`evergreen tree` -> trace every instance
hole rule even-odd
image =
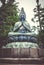
[[[0,8],[0,22],[3,22],[2,26],[3,25],[1,29],[2,29],[2,34],[1,32],[2,36],[4,32],[4,35],[7,35],[10,30],[10,29],[15,23],[16,22],[19,20],[18,15],[18,8],[17,4],[19,3],[16,3],[14,4],[15,1],[13,0],[8,0],[6,4],[5,1],[7,0],[0,0],[2,2],[2,6]]]
[[[43,49],[43,43],[42,45],[43,40],[42,40],[44,37],[44,8],[41,7],[41,4],[39,4],[39,0],[36,0],[37,5],[35,9],[34,7],[34,11],[33,9],[34,13],[36,13],[34,16],[34,18],[32,18],[32,21],[36,22],[39,22],[39,26],[37,27],[41,28],[39,30],[38,40],[39,38],[38,42],[41,48],[42,47]],[[37,20],[35,21],[33,20],[35,19],[37,18]]]

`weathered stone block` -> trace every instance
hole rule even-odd
[[[11,57],[11,49],[9,48],[6,48],[2,49],[2,57]]]
[[[28,53],[30,53],[29,48],[21,48],[20,52],[21,50],[20,54],[21,52],[21,57],[25,57],[23,58],[28,57],[29,57],[30,54]]]
[[[0,59],[2,56],[2,49],[0,49]]]
[[[20,49],[16,48],[12,48],[11,51],[11,56],[14,57],[19,57],[19,51],[18,50]]]
[[[39,49],[39,57],[44,57],[44,49]]]
[[[38,55],[38,49],[36,48],[30,48],[30,57],[36,58],[40,57]]]

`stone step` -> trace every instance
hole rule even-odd
[[[0,63],[4,63],[15,64],[44,64],[44,58],[0,58]]]
[[[5,64],[7,63],[3,64],[4,63],[0,64],[1,65],[44,65],[44,64]]]

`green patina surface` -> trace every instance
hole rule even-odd
[[[5,46],[1,47],[4,48],[38,48],[39,46],[38,47],[37,43],[25,42],[12,42],[14,43],[10,43]]]

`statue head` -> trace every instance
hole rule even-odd
[[[22,6],[21,11],[25,12],[24,11],[24,8]]]
[[[23,6],[21,9],[20,16],[19,14],[20,21],[25,21],[26,20],[26,16]]]

